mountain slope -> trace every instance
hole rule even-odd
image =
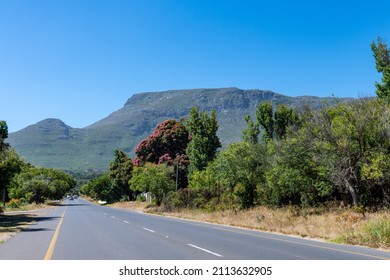
[[[205,89],[175,90],[160,92],[152,92],[136,94],[129,98],[122,108],[103,119],[87,127],[80,129],[69,127],[60,120],[54,119],[47,119],[9,135],[8,141],[17,151],[21,155],[34,165],[72,170],[98,169],[106,170],[113,157],[114,150],[118,148],[123,150],[133,156],[135,147],[139,142],[150,134],[157,125],[167,119],[180,119],[188,116],[192,107],[197,106],[202,110],[210,111],[214,109],[217,111],[217,116],[220,129],[218,133],[223,145],[241,140],[241,132],[245,126],[244,115],[249,114],[254,115],[257,105],[263,101],[270,100],[275,104],[283,103],[296,107],[306,104],[316,107],[321,106],[325,100],[330,104],[338,101],[334,99],[313,97],[289,97],[269,91],[255,90],[243,90],[236,88],[222,88],[218,89]]]

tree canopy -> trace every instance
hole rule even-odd
[[[0,121],[0,153],[8,147],[8,144],[5,143],[5,140],[8,136],[8,127],[5,121]]]
[[[157,126],[155,130],[144,140],[139,143],[135,150],[136,157],[134,161],[136,165],[141,165],[141,166],[147,162],[158,164],[172,160],[181,155],[185,154],[189,139],[187,130],[182,122],[174,120],[167,120]]]
[[[372,42],[371,47],[375,60],[377,72],[382,73],[382,83],[376,82],[376,93],[378,97],[384,99],[388,102],[390,102],[390,51],[387,46],[387,44],[382,38],[378,37],[377,42],[378,43]]]
[[[72,176],[63,171],[47,168],[37,168],[31,166],[27,167],[21,172],[15,176],[10,186],[9,194],[10,198],[22,199],[29,202],[42,203],[46,200],[56,200],[60,199],[76,185],[76,182]]]
[[[218,124],[215,109],[210,114],[200,111],[198,107],[193,107],[190,112],[190,116],[186,124],[189,134],[190,140],[186,152],[190,161],[189,172],[191,173],[196,170],[201,170],[205,169],[208,163],[212,161],[215,157],[217,149],[221,147],[221,143],[217,134],[218,128]]]
[[[132,160],[124,151],[120,150],[115,150],[114,155],[114,160],[111,162],[109,170],[109,175],[114,184],[121,190],[120,192],[123,197],[124,195],[127,199],[131,199],[133,194],[128,183],[131,178],[134,165]]]
[[[164,196],[169,192],[175,189],[174,181],[169,178],[168,171],[169,167],[165,165],[159,165],[151,163],[146,163],[144,166],[135,168],[133,175],[129,183],[133,191],[146,192],[151,192],[154,196],[156,200],[156,204],[160,205]]]

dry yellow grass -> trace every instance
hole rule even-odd
[[[347,231],[352,229],[360,223],[363,219],[362,215],[346,210],[334,211],[330,211],[319,213],[314,210],[297,211],[289,208],[277,209],[271,209],[264,207],[256,207],[256,208],[244,211],[220,211],[207,213],[198,210],[194,211],[184,210],[167,214],[172,216],[209,222],[261,230],[269,231],[315,238],[330,239],[334,238]]]
[[[150,209],[150,205],[146,204],[148,203],[137,201],[130,201],[126,202],[117,202],[109,205],[110,207],[119,208],[130,209],[138,211],[147,211],[147,209]]]

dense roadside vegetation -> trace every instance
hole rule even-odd
[[[137,199],[141,193],[151,193],[157,205],[161,205],[168,210],[179,208],[202,208],[207,210],[226,209],[246,209],[259,205],[273,207],[288,206],[313,207],[331,203],[352,206],[358,211],[385,209],[390,206],[390,107],[388,103],[379,98],[360,99],[315,111],[305,107],[300,111],[281,105],[274,107],[269,103],[259,104],[255,122],[249,116],[246,118],[248,126],[243,132],[243,142],[234,143],[219,151],[219,141],[215,141],[217,124],[213,116],[199,111],[195,116],[203,116],[201,127],[214,127],[208,131],[214,138],[208,143],[208,136],[199,136],[188,130],[189,141],[178,141],[186,127],[183,123],[171,120],[159,125],[154,132],[137,147],[134,161],[122,151],[116,151],[108,173],[82,186],[81,191],[94,198],[111,202]],[[207,145],[190,145],[197,137]],[[187,123],[194,121],[190,118]]]

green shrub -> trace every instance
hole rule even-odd
[[[18,199],[13,198],[8,202],[6,203],[6,207],[11,208],[19,208],[20,204],[20,200]]]
[[[136,197],[136,201],[141,202],[146,202],[146,197],[141,195],[139,195]]]
[[[381,220],[369,222],[365,226],[358,230],[349,234],[343,235],[333,240],[334,242],[339,243],[345,243],[363,245],[376,248],[382,247],[386,248],[390,248],[390,220],[385,219],[381,219]]]
[[[386,244],[388,247],[390,243],[390,221],[384,219],[379,221],[370,223],[367,225],[365,229],[364,242],[369,244],[371,246],[372,243],[375,247],[380,247]]]
[[[60,205],[60,202],[58,201],[48,201],[47,200],[46,205],[52,206],[56,206]]]

